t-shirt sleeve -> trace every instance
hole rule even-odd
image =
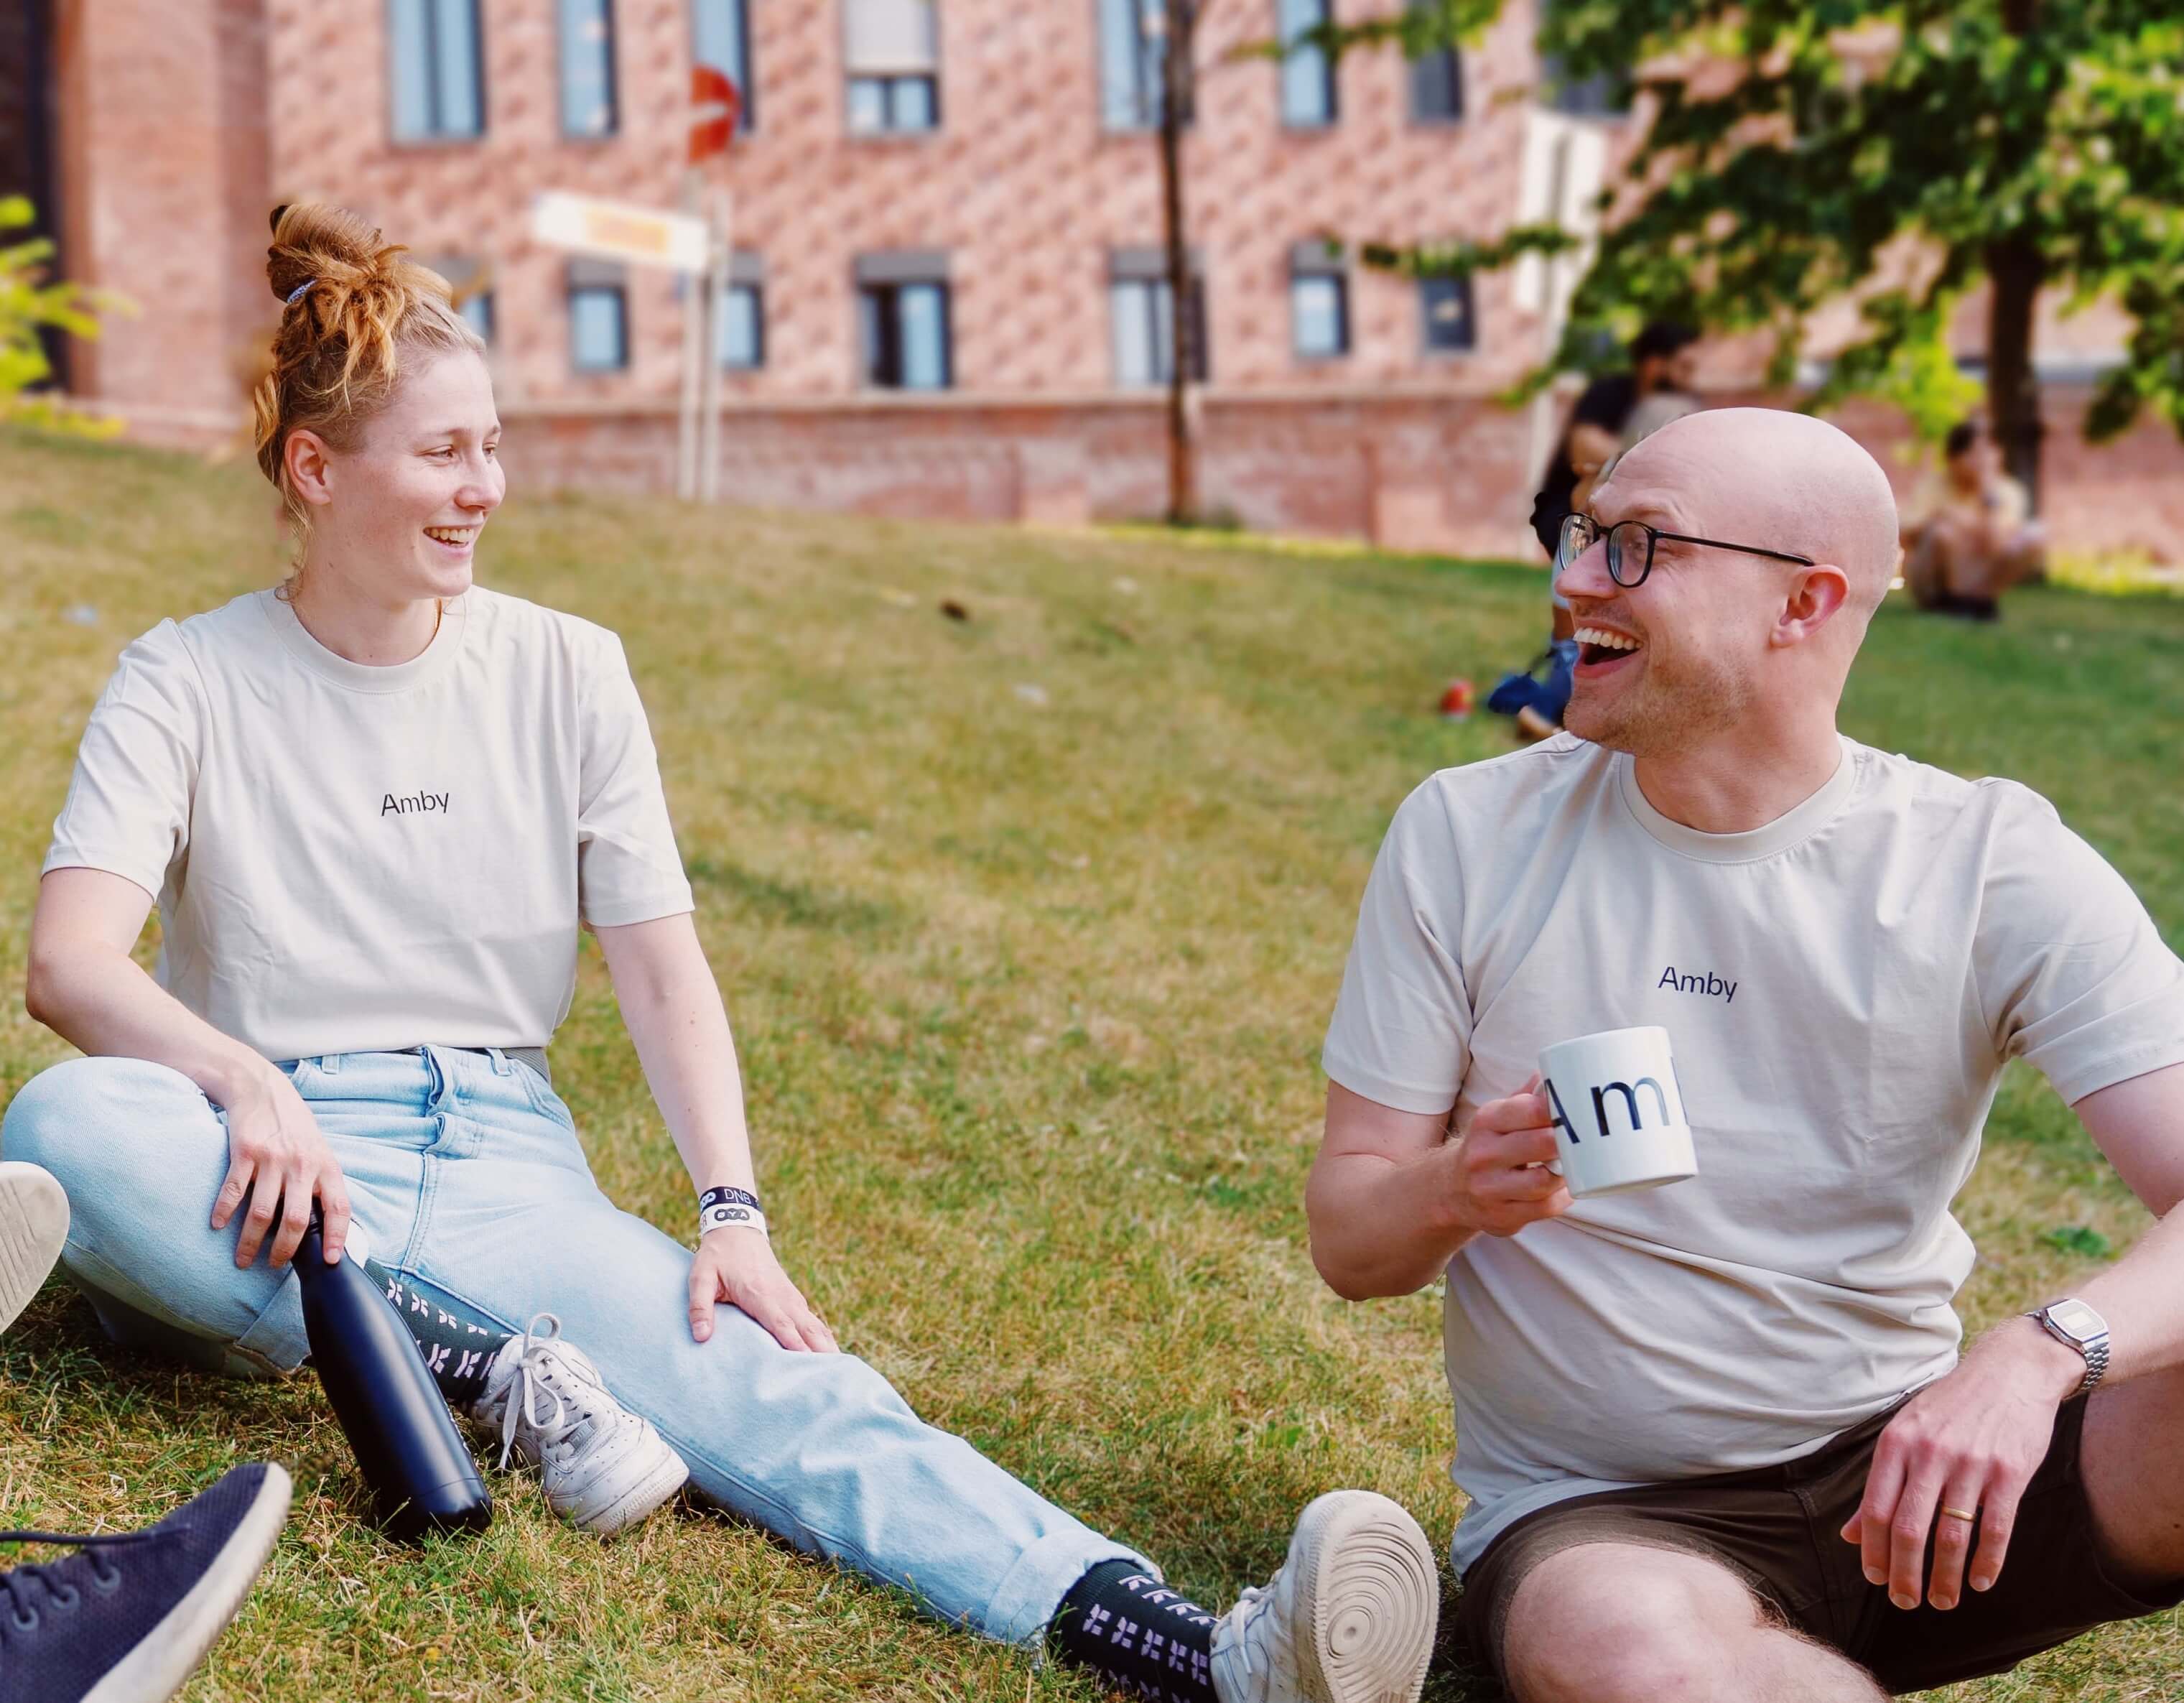
[[[1323,1052],[1323,1068],[1332,1080],[1364,1097],[1399,1110],[1435,1115],[1452,1108],[1468,1065],[1472,1005],[1457,956],[1462,902],[1461,873],[1440,790],[1430,781],[1413,793],[1396,812],[1368,879],[1338,1001]]]
[[[593,662],[584,694],[577,840],[580,917],[592,926],[617,926],[692,911],[695,905],[674,839],[649,725],[619,638],[607,633]]]
[[[2127,883],[2092,846],[2065,826],[2048,801],[2014,786],[2001,808],[1982,895],[1974,962],[1981,1005],[2000,1056],[2022,1058],[2038,1068],[2070,1103],[2106,1086],[2184,1060],[2184,969]]]
[[[203,720],[192,661],[176,623],[169,620],[128,645],[91,713],[41,874],[61,868],[91,868],[120,875],[158,900],[170,868],[187,855]]]

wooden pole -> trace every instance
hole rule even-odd
[[[1190,388],[1195,366],[1198,331],[1193,313],[1180,154],[1182,130],[1190,115],[1194,96],[1191,56],[1192,0],[1159,0],[1165,8],[1159,139],[1169,306],[1171,361],[1167,412],[1168,444],[1168,523],[1180,526],[1195,520],[1198,507]]]
[[[683,330],[677,452],[677,494],[684,500],[695,500],[699,494],[698,418],[700,406],[705,313],[704,275],[685,275],[682,279]],[[694,215],[699,211],[703,187],[701,173],[694,166],[686,170],[682,185],[682,211]]]
[[[723,390],[720,342],[725,315],[726,293],[730,276],[732,198],[726,187],[719,187],[708,197],[710,266],[704,281],[705,324],[699,427],[699,500],[710,505],[718,500],[722,435]]]

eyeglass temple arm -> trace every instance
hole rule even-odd
[[[1749,546],[1695,536],[1655,530],[1654,538],[1692,543],[1743,553],[1748,553],[1809,566],[1817,565],[1813,559],[1801,555],[1782,552],[1762,547]]]

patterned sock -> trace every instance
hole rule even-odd
[[[1110,1561],[1091,1569],[1067,1592],[1048,1628],[1048,1644],[1059,1656],[1103,1675],[1126,1693],[1169,1703],[1216,1703],[1210,1663],[1212,1635],[1218,1618],[1176,1593],[1132,1561]]]
[[[460,1411],[484,1393],[488,1371],[497,1352],[512,1336],[450,1296],[409,1274],[391,1270],[369,1258],[364,1265],[415,1337],[437,1384],[451,1406]]]

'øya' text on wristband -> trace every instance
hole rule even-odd
[[[767,1235],[767,1222],[756,1197],[749,1192],[738,1187],[724,1186],[706,1189],[699,1199],[701,1235],[722,1227],[751,1228]]]

